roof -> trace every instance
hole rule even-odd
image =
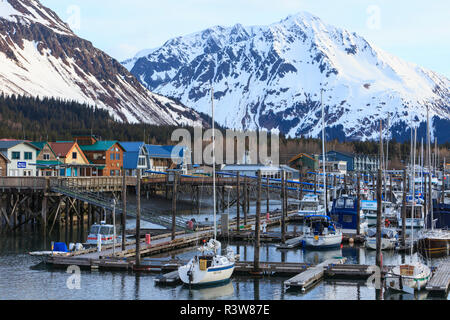
[[[2,152],[0,152],[0,156],[4,158],[6,161],[6,162],[10,163],[10,161],[7,157],[7,155],[6,155]]]
[[[311,156],[305,153],[301,153],[297,155],[290,159],[289,162],[292,162],[300,158],[305,157],[306,157],[314,161],[318,161]]]
[[[128,152],[139,152],[142,147],[143,146],[145,145],[144,142],[120,142],[120,143],[127,153]]]
[[[0,142],[0,150],[6,150],[11,148],[19,144],[23,143],[28,145],[37,150],[39,150],[40,149],[28,141],[20,140],[3,140],[1,141]]]
[[[72,149],[75,143],[75,142],[71,141],[73,142],[50,142],[49,144],[56,156],[65,157],[66,157],[67,153]]]
[[[122,147],[126,150],[125,151],[123,158],[123,167],[126,169],[136,169],[138,165],[138,161],[140,152],[143,147],[145,146],[144,142],[121,142]],[[146,148],[143,149],[146,151]]]
[[[80,146],[83,151],[106,151],[110,149],[113,145],[117,143],[123,150],[123,148],[119,142],[114,140],[115,141],[98,141],[95,143],[91,145],[82,145]]]
[[[44,148],[47,143],[48,142],[31,142],[32,145],[33,143],[33,145],[41,150]]]
[[[186,147],[177,146],[163,145],[144,145],[147,150],[149,157],[154,158],[163,158],[167,159],[178,158],[183,158]]]

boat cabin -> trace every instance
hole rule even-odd
[[[310,215],[305,217],[305,224],[304,233],[306,234],[321,235],[332,234],[336,233],[336,229],[335,225],[331,219],[330,217],[322,215]]]
[[[113,243],[114,239],[114,226],[112,225],[106,224],[102,222],[101,224],[95,224],[91,226],[89,234],[87,240],[86,244],[97,244],[98,239],[98,235],[101,235],[101,240],[102,244],[109,244]],[[118,238],[119,238],[116,234],[116,242]]]
[[[330,216],[332,220],[342,226],[343,229],[347,229],[356,230],[357,228],[357,202],[355,197],[343,196],[333,200],[332,208],[330,212]]]

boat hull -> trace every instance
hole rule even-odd
[[[381,250],[391,250],[395,248],[397,241],[396,239],[388,239],[382,238],[381,241]],[[366,242],[365,243],[366,248],[374,250],[376,250],[376,238],[374,237],[370,238],[367,238]]]
[[[342,242],[342,234],[335,234],[333,235],[326,235],[322,236],[320,235],[316,236],[312,235],[305,235],[303,238],[303,245],[305,248],[314,249],[322,249],[339,248]]]
[[[191,265],[187,265],[183,266],[178,269],[178,273],[182,282],[186,284],[195,285],[214,285],[222,283],[228,281],[233,273],[235,265],[233,263],[218,267],[211,267],[204,270],[200,270],[197,263],[192,270],[193,277],[190,280],[189,274],[189,270],[191,270]]]
[[[420,265],[420,272],[416,273],[413,275],[402,275],[400,271],[400,266],[394,267],[393,271],[388,275],[390,276],[386,279],[386,283],[389,288],[394,290],[407,292],[410,293],[424,289],[429,280],[431,276],[431,271],[426,265]],[[417,268],[417,266],[414,267]]]
[[[425,237],[418,240],[418,242],[417,246],[419,251],[427,256],[435,257],[448,255],[450,250],[450,240],[448,239],[442,239],[429,237]]]

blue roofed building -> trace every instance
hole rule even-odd
[[[149,169],[149,162],[147,149],[144,142],[119,142],[125,150],[123,160],[123,167],[126,172],[126,176],[137,176],[137,170],[140,170],[141,176],[145,175],[145,171]]]
[[[180,169],[184,175],[187,173],[190,156],[190,150],[186,147],[175,146],[165,145],[150,145],[146,144],[145,147],[147,151],[148,155],[148,170],[155,171],[164,172],[170,169]]]

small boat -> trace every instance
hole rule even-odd
[[[101,245],[114,244],[114,225],[107,224],[103,221],[99,224],[93,224],[90,229],[90,231],[87,238],[86,245],[97,245],[99,239],[101,239]],[[121,236],[116,234],[115,238],[116,243],[121,243]]]
[[[394,290],[401,291],[413,294],[415,291],[419,291],[425,287],[429,280],[431,276],[431,271],[429,267],[419,262],[415,262],[417,263],[406,264],[395,266],[390,272],[386,274],[386,283],[389,288]]]
[[[425,230],[421,230],[418,235],[419,239],[418,240],[417,247],[420,252],[427,257],[433,257],[448,256],[450,249],[450,231],[445,229],[427,229]]]
[[[342,231],[336,227],[336,225],[329,216],[321,215],[311,215],[305,217],[305,223],[303,239],[303,247],[313,249],[320,249],[337,248],[341,246],[342,240]]]
[[[298,212],[293,215],[303,218],[309,215],[325,215],[325,208],[320,203],[319,196],[314,194],[305,194],[303,198],[300,202],[299,208]]]
[[[411,203],[407,203],[406,206],[406,227],[409,228],[423,228],[424,226],[424,209],[422,205],[420,204],[415,204],[414,207],[414,212],[412,212],[413,204]],[[401,210],[399,210],[397,219],[399,228],[402,228],[403,225],[401,213]]]
[[[396,229],[390,228],[382,228],[381,231],[381,250],[389,250],[393,249],[397,246],[398,240],[398,233]],[[365,244],[366,248],[376,250],[376,228],[370,228],[368,231],[366,238]]]
[[[212,285],[222,283],[229,280],[234,270],[236,257],[230,247],[225,257],[217,254],[220,249],[221,245],[219,241],[211,239],[206,244],[198,249],[202,254],[201,255],[197,255],[193,258],[185,265],[178,268],[178,273],[182,282],[191,285]]]

